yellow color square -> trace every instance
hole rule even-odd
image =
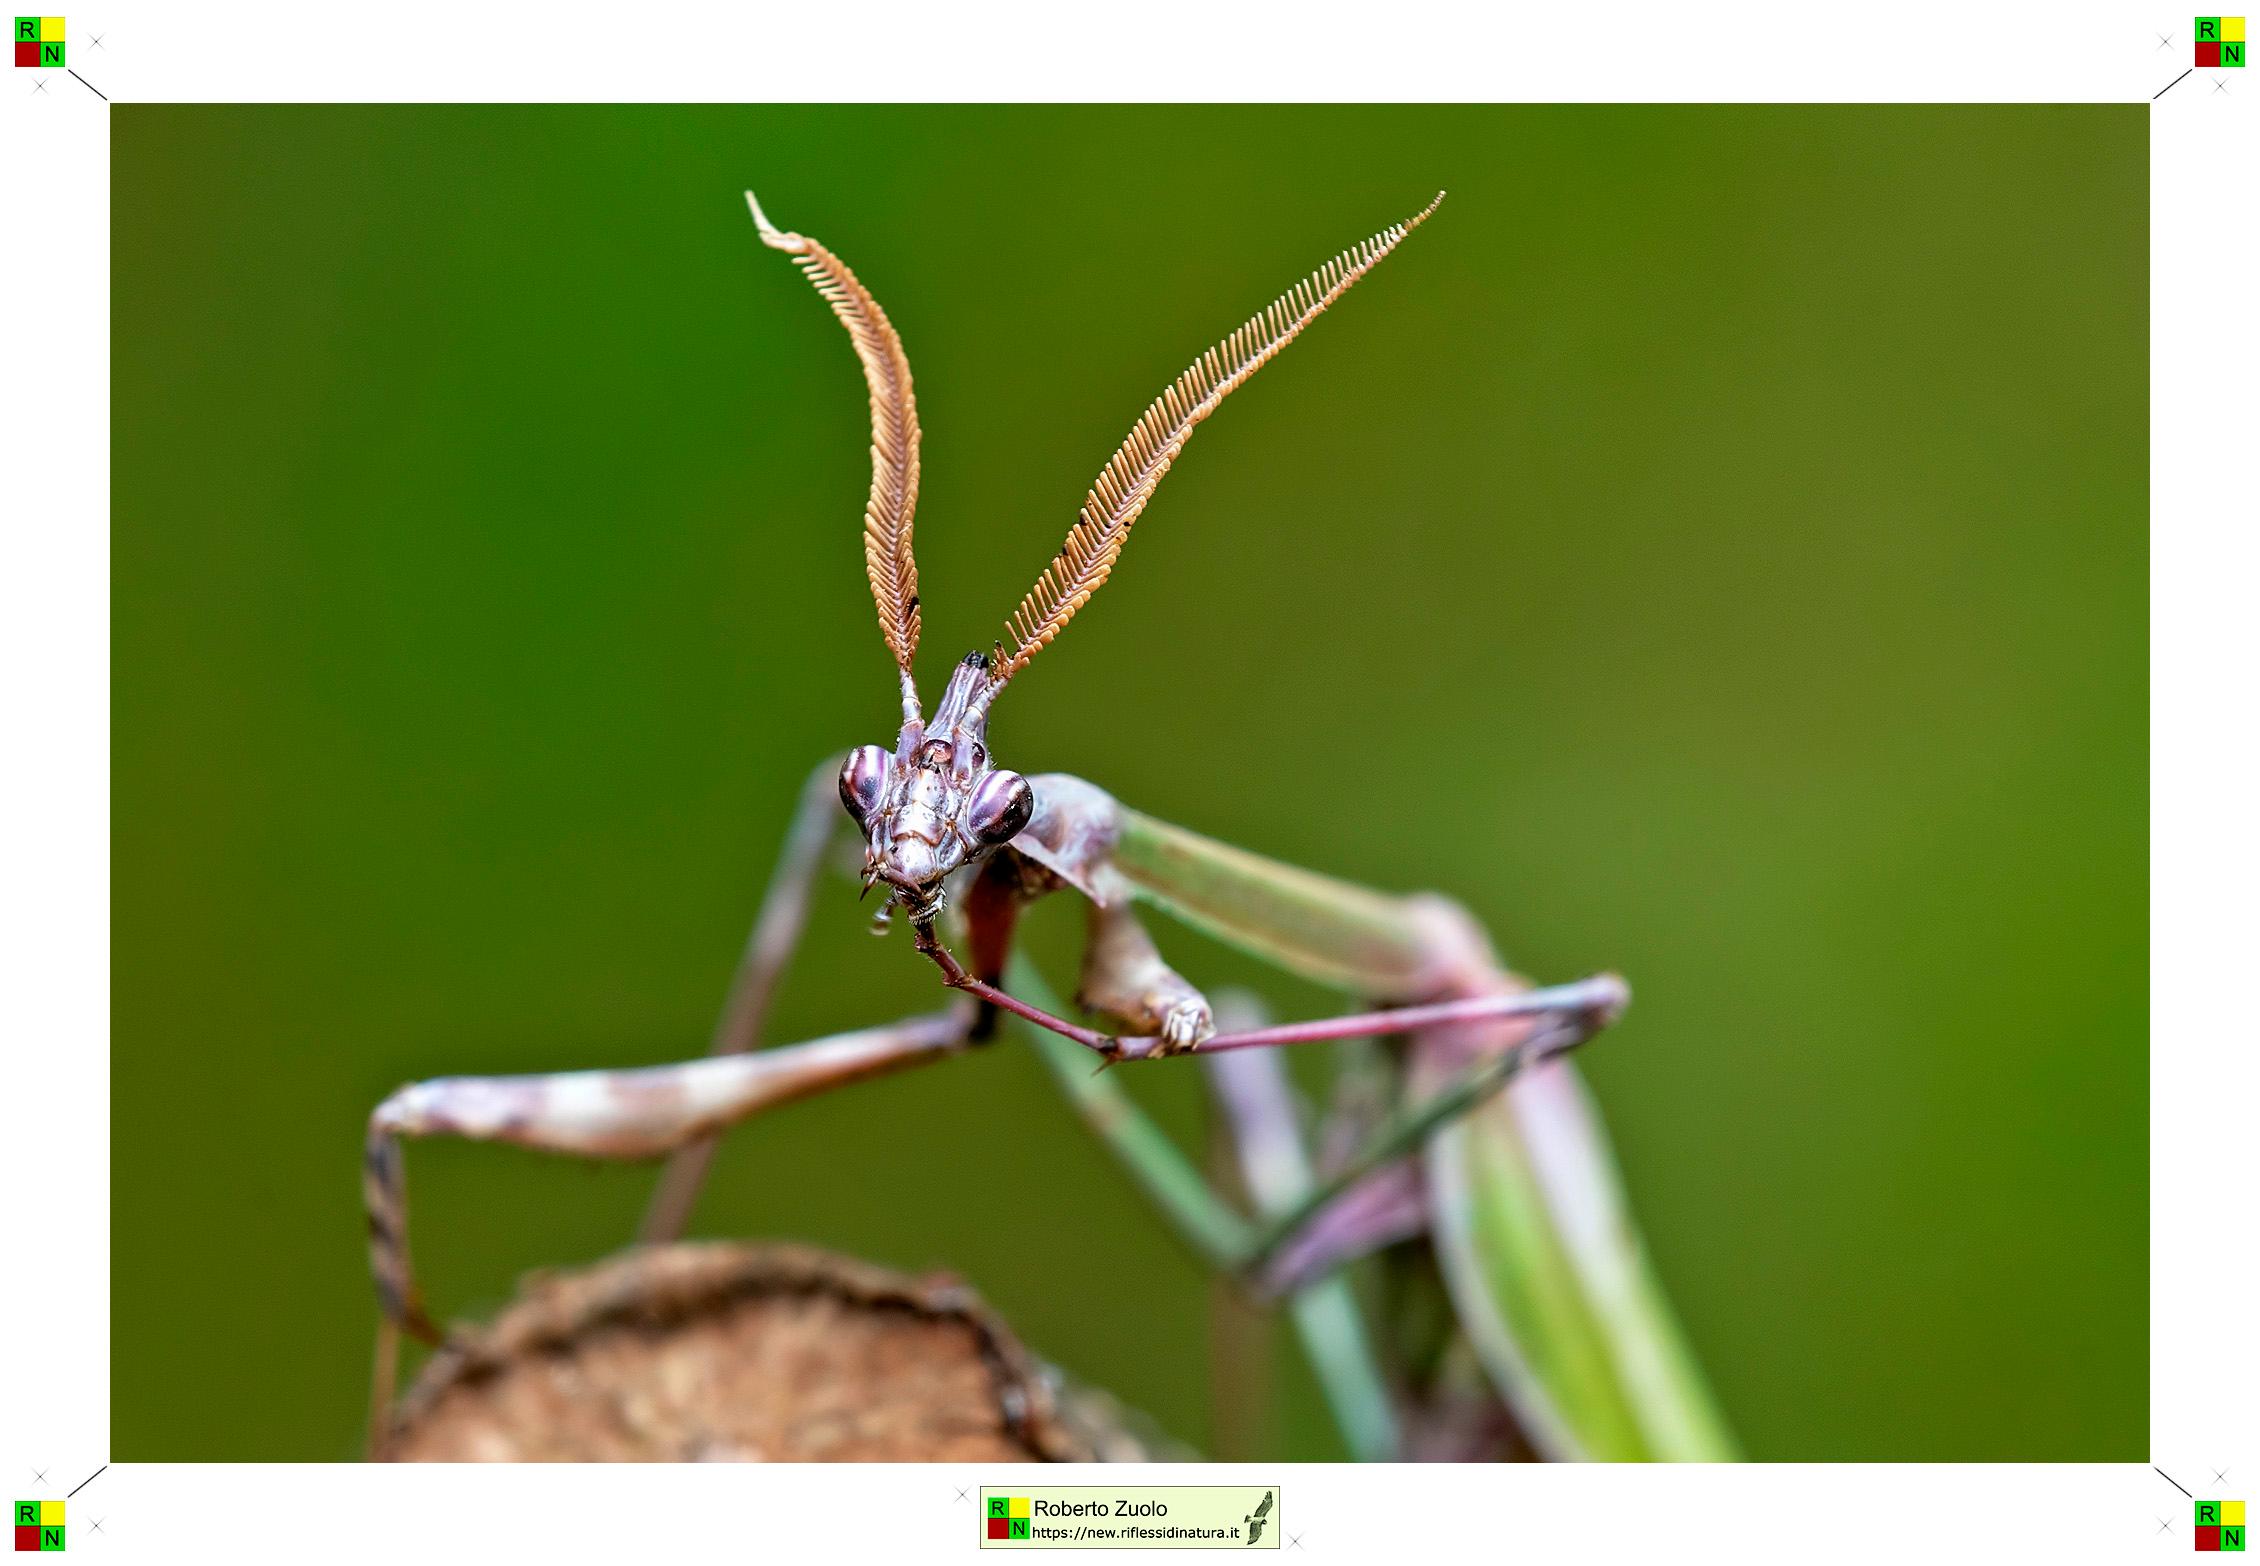
[[[1009,1516],[1015,1518],[1024,1518],[1030,1516],[1030,1499],[1025,1497],[1012,1497],[1009,1502]]]
[[[2220,39],[2225,42],[2241,42],[2245,40],[2245,19],[2241,17],[2221,17],[2220,22]]]
[[[41,18],[39,24],[41,42],[57,42],[64,41],[65,35],[64,31],[65,19],[59,16]]]
[[[2245,1502],[2241,1501],[2225,1501],[2220,1504],[2220,1522],[2225,1526],[2243,1527],[2245,1523]],[[2223,19],[2225,27],[2227,19]]]
[[[40,1503],[40,1522],[42,1527],[55,1527],[65,1525],[65,1504],[62,1500],[44,1501]]]

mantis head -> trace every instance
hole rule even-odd
[[[924,720],[911,671],[921,623],[912,533],[919,474],[919,428],[907,356],[883,310],[844,262],[813,238],[776,229],[748,191],[747,197],[762,242],[792,256],[847,330],[865,374],[871,412],[873,476],[865,513],[864,556],[885,640],[897,663],[904,721],[895,749],[868,744],[849,755],[840,778],[841,802],[866,837],[865,886],[886,882],[896,903],[923,927],[940,910],[948,875],[1008,842],[1030,823],[1037,803],[1027,778],[991,766],[987,743],[988,706],[1004,685],[1058,634],[1107,578],[1135,521],[1198,424],[1434,211],[1442,192],[1423,211],[1334,257],[1192,364],[1150,405],[1093,485],[1065,544],[1009,618],[1010,651],[1000,642],[994,655],[970,654],[957,665],[930,724]]]
[[[913,714],[906,719],[893,753],[874,743],[849,753],[838,782],[843,807],[865,835],[864,885],[886,882],[894,898],[914,920],[930,920],[941,906],[946,878],[957,868],[1010,841],[1028,824],[1036,804],[1031,784],[1020,773],[992,766],[987,746],[987,703],[993,692],[989,656],[975,652],[958,664],[929,726]]]

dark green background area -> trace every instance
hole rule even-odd
[[[1337,874],[1463,897],[1523,970],[1550,980],[1621,968],[1638,1004],[1585,1058],[1659,1266],[1749,1453],[1771,1459],[2135,1459],[2146,1449],[2146,121],[2140,108],[913,110],[119,107],[114,122],[114,1452],[130,1460],[343,1459],[357,1451],[371,1322],[356,1176],[368,1108],[412,1077],[654,1063],[699,1051],[803,771],[824,752],[892,736],[896,698],[858,561],[867,457],[862,388],[842,332],[788,263],[757,245],[739,191],[839,250],[882,298],[912,353],[927,437],[919,530],[929,695],[949,660],[995,636],[1131,419],[1191,357],[1323,258],[1451,189],[1437,218],[1200,431],[1092,609],[1000,702],[994,741],[1012,765],[1083,772],[1150,812]],[[775,1113],[727,1144],[699,1221],[707,1235],[796,1237],[976,1282],[1038,1351],[1207,1444],[1206,1281],[1064,1110],[1022,1044],[981,1056]],[[408,1152],[419,1261],[441,1313],[491,1311],[525,1269],[594,1259],[629,1236],[653,1175],[486,1147],[419,1143]],[[936,985],[900,936],[875,944],[846,884],[827,886],[773,1036],[801,1038],[931,1005]],[[1282,1339],[1269,1456],[1339,1455],[1314,1392]],[[1197,1071],[1152,1068],[1133,1087],[1190,1144],[1204,1135]],[[1256,969],[1188,933],[1162,934],[1196,980],[1244,982]],[[1037,918],[1036,947],[1060,973],[1074,922],[1065,906]]]

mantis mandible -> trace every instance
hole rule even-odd
[[[1644,1259],[1596,1119],[1566,1063],[1544,1064],[1614,1021],[1629,993],[1613,974],[1537,990],[1503,968],[1474,919],[1444,897],[1389,895],[1288,866],[1140,814],[1079,777],[1021,774],[998,765],[987,743],[992,705],[1106,582],[1136,521],[1197,426],[1429,218],[1443,198],[1334,257],[1198,359],[1148,407],[1090,489],[1065,544],[1009,618],[1007,640],[956,663],[929,717],[912,674],[922,613],[912,541],[921,438],[908,358],[889,318],[847,265],[814,238],[778,229],[748,192],[759,240],[793,259],[848,332],[868,388],[872,469],[862,543],[881,630],[898,672],[902,722],[892,747],[866,743],[811,775],[705,1059],[635,1070],[433,1080],[402,1087],[372,1113],[363,1175],[372,1265],[382,1308],[376,1418],[389,1406],[397,1329],[439,1342],[410,1268],[400,1138],[448,1135],[610,1159],[672,1157],[640,1236],[652,1244],[681,1233],[719,1130],[786,1101],[960,1054],[987,1041],[1005,1015],[1037,1042],[1070,1097],[1186,1238],[1216,1266],[1288,1300],[1353,1452],[1368,1458],[1414,1453],[1423,1398],[1401,1363],[1383,1366],[1341,1268],[1379,1249],[1426,1235],[1458,1326],[1453,1343],[1543,1456],[1723,1457],[1731,1447]],[[804,927],[813,886],[842,825],[861,843],[864,890],[885,889],[880,922],[897,910],[955,998],[938,1012],[790,1046],[757,1048],[771,994]],[[1164,960],[1136,912],[1142,903],[1370,1008],[1296,1024],[1219,1027],[1216,1006]],[[1096,1066],[1189,1057],[1205,1059],[1236,1132],[1253,1217],[1224,1202]],[[1272,1049],[1310,1042],[1385,1038],[1404,1042],[1364,1060],[1365,1110],[1337,1113],[1314,1173]],[[1089,930],[1076,1001],[1100,1028],[1072,1020],[1012,945],[1020,910],[1060,890],[1086,903]]]

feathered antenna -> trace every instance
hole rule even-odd
[[[1197,425],[1437,209],[1442,191],[1420,212],[1333,258],[1193,363],[1147,409],[1090,490],[1064,545],[1008,622],[1013,644],[1008,656],[1000,645],[991,695],[1058,634],[1108,577],[1135,521]]]
[[[792,256],[849,333],[867,382],[871,420],[872,481],[867,503],[864,536],[866,563],[883,634],[902,674],[906,719],[916,719],[918,708],[910,671],[922,624],[912,543],[919,474],[919,430],[910,368],[902,344],[880,306],[844,262],[811,237],[779,230],[769,221],[751,190],[745,194],[762,242]]]

